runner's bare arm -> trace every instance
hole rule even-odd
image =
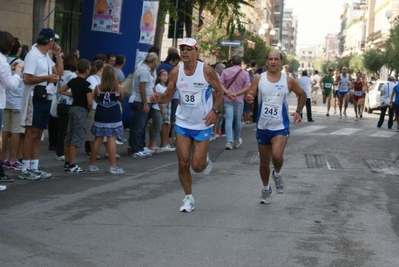
[[[150,101],[153,103],[167,104],[172,99],[176,89],[177,78],[178,74],[178,68],[174,68],[170,73],[169,75],[167,88],[163,94],[153,93],[150,98]]]
[[[246,95],[245,100],[248,103],[253,103],[254,99],[254,97],[257,93],[259,80],[260,80],[260,76],[256,76],[253,80],[248,90]]]

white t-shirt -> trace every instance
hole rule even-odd
[[[298,83],[300,87],[304,90],[308,99],[311,99],[311,86],[313,85],[313,81],[308,77],[306,76],[302,76],[302,77],[298,79]]]
[[[89,88],[93,90],[94,90],[97,85],[101,83],[101,78],[95,74],[90,76],[85,80],[88,81],[90,83],[90,87]],[[92,109],[96,110],[97,104],[96,102],[93,97],[93,100]]]
[[[320,86],[319,82],[321,77],[317,74],[316,74],[312,76],[313,83],[316,82],[313,86],[315,87],[319,87]]]
[[[155,86],[155,92],[161,94],[163,94],[166,90],[167,87],[159,83]],[[157,104],[153,104],[152,108],[159,110],[160,110],[158,102]]]

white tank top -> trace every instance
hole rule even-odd
[[[197,66],[193,75],[189,76],[185,75],[184,70],[184,63],[180,64],[178,74],[176,87],[179,93],[179,104],[176,111],[176,125],[180,126],[180,127],[192,130],[203,130],[212,127],[212,125],[208,126],[205,123],[204,117],[210,112],[213,106],[213,102],[211,86],[204,78],[204,64],[197,60]]]
[[[349,74],[346,74],[346,78],[345,76],[344,78],[342,74],[340,74],[341,84],[339,86],[339,92],[348,92],[349,90],[349,84],[350,80],[349,78]]]
[[[258,84],[258,95],[259,111],[257,124],[257,128],[261,130],[270,130],[274,131],[279,130],[288,129],[290,125],[288,103],[288,96],[289,92],[288,87],[287,77],[285,73],[281,73],[281,77],[279,81],[275,83],[269,82],[267,78],[267,72],[262,73]]]

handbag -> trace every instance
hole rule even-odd
[[[34,88],[33,98],[38,101],[43,101],[47,99],[47,93],[46,86],[40,85],[36,85]]]
[[[133,82],[134,72],[130,74],[129,74],[127,78],[122,82],[122,86],[121,84],[124,94],[124,96],[129,97],[131,96],[132,92],[132,88]]]

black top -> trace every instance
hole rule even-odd
[[[72,106],[77,106],[82,107],[88,109],[88,104],[86,94],[88,93],[92,93],[92,91],[89,87],[90,83],[83,78],[79,77],[76,77],[68,82],[67,84],[70,89],[72,94],[73,100]]]

